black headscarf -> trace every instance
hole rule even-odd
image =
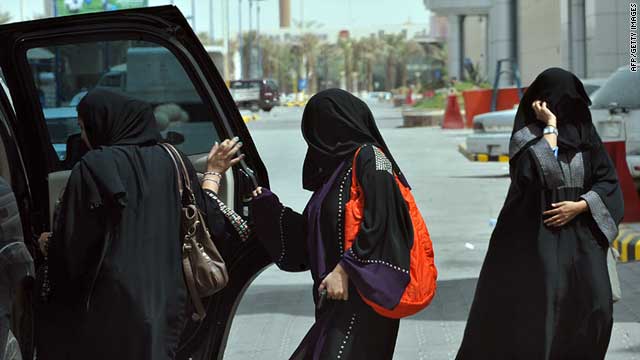
[[[115,145],[152,145],[157,143],[160,138],[152,108],[150,104],[117,93],[102,89],[95,89],[88,92],[77,107],[78,115],[83,121],[89,141],[93,148]]]
[[[534,123],[541,128],[545,125],[535,117],[535,113],[532,108],[533,102],[537,100],[546,101],[549,108],[556,116],[559,134],[558,141],[558,147],[573,150],[586,150],[590,148],[593,142],[592,135],[593,124],[588,106],[592,104],[582,83],[573,73],[560,68],[549,68],[540,73],[528,88],[520,102],[515,120],[513,133]]]
[[[311,98],[305,108],[302,120],[302,134],[308,145],[308,149],[303,167],[303,187],[310,191],[315,191],[324,183],[344,160],[353,156],[359,147],[365,144],[372,144],[380,148],[392,163],[395,172],[406,187],[410,186],[393,158],[376,125],[373,115],[368,107],[364,102],[348,92],[340,89],[328,89],[318,93]]]
[[[104,203],[105,197],[112,202],[126,207],[126,191],[118,170],[112,147],[123,147],[118,151],[133,151],[125,148],[133,146],[147,146],[157,144],[160,139],[160,134],[157,129],[152,107],[148,103],[106,90],[100,89],[95,89],[88,92],[77,107],[78,116],[82,119],[89,142],[94,150],[86,154],[80,163],[83,168],[83,180],[88,192],[88,199],[91,207],[99,207]]]

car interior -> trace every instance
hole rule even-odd
[[[33,73],[33,80],[41,96],[40,103],[43,109],[69,108],[72,100],[81,98],[88,89],[102,86],[104,79],[115,68],[127,72],[126,82],[119,87],[108,87],[112,91],[121,91],[126,95],[146,101],[152,104],[164,140],[174,145],[189,157],[197,171],[203,173],[206,168],[207,156],[214,142],[220,139],[210,119],[220,117],[209,112],[188,75],[172,53],[160,45],[144,41],[116,40],[90,42],[35,48],[27,51],[27,57]],[[53,132],[67,131],[67,141],[63,144],[51,144],[53,161],[57,163],[48,174],[50,219],[52,219],[55,206],[64,189],[73,166],[86,150],[79,143],[77,117],[61,124],[55,119],[47,119],[44,112],[51,143]],[[221,184],[220,197],[228,206],[234,208],[234,181],[232,172],[227,172]],[[56,61],[64,67],[63,73],[54,72]],[[56,60],[54,54],[58,54],[63,58]],[[96,62],[86,61],[93,57]]]

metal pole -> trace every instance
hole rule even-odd
[[[253,0],[248,0],[249,2],[249,32],[251,32],[252,31],[253,23],[252,10],[253,12]]]
[[[238,42],[238,48],[239,58],[240,60],[238,66],[240,66],[240,77],[243,78],[245,74],[243,74],[243,69],[244,69],[242,64],[243,60],[243,45],[242,24],[242,0],[238,0],[238,13],[239,21]]]
[[[262,52],[260,40],[260,8],[261,10],[260,4],[260,0],[257,0],[257,21],[256,19],[257,25],[256,38],[258,54],[257,64],[259,77],[263,77],[262,70]]]
[[[230,55],[231,57],[230,50],[230,17],[229,0],[224,0],[225,10],[226,15],[225,26],[226,31],[225,38],[226,55],[225,60],[226,58],[225,65],[225,81],[228,83],[231,77],[230,72],[230,60],[231,62]]]
[[[247,60],[248,66],[248,77],[251,78],[253,77],[253,61],[252,52],[253,54],[252,48],[253,44],[252,43],[252,39],[251,35],[253,24],[253,18],[252,14],[253,8],[253,1],[255,0],[248,0],[249,2],[249,30],[248,45],[247,43],[248,50],[247,54],[248,56]]]
[[[196,26],[196,21],[195,8],[195,4],[196,4],[195,0],[192,0],[191,3],[191,10],[192,24],[193,30],[196,34],[197,33]]]
[[[209,35],[212,42],[214,42],[215,37],[214,36],[214,9],[213,0],[209,0],[209,11],[210,15],[209,30]]]

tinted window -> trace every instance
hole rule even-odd
[[[210,113],[181,64],[169,50],[153,43],[127,40],[73,44],[30,49],[27,54],[49,132],[52,145],[60,159],[64,159],[68,137],[79,132],[75,107],[90,88],[99,87],[119,92],[148,102],[153,106],[159,128],[167,139],[171,139],[187,154],[206,153],[218,138],[212,120],[220,117]],[[178,143],[180,138],[184,138],[183,143]]]
[[[640,72],[632,72],[627,68],[615,72],[593,96],[592,108],[607,108],[612,103],[616,103],[620,106],[633,109],[640,109]]]

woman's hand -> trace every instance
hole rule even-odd
[[[555,115],[547,108],[547,103],[539,100],[533,101],[532,107],[535,113],[537,119],[549,126],[557,127],[557,119]]]
[[[255,198],[262,194],[262,187],[257,187],[252,193],[253,198]]]
[[[40,236],[38,240],[39,247],[42,253],[46,256],[47,254],[48,244],[52,234],[51,232],[45,232],[40,235]]]
[[[544,220],[544,224],[551,227],[559,227],[563,226],[572,220],[578,215],[588,210],[588,206],[585,200],[581,200],[577,202],[567,201],[552,204],[553,209],[544,212],[543,215],[550,217]]]
[[[215,172],[221,174],[225,173],[228,169],[241,161],[245,157],[242,155],[235,157],[236,153],[239,151],[243,144],[238,137],[235,137],[230,140],[228,139],[219,144],[217,142],[212,148],[208,156],[207,163],[207,172]]]
[[[329,299],[338,300],[348,300],[348,276],[346,272],[339,263],[330,274],[325,277],[319,287],[319,292],[321,292],[325,289],[327,290],[327,294]]]

